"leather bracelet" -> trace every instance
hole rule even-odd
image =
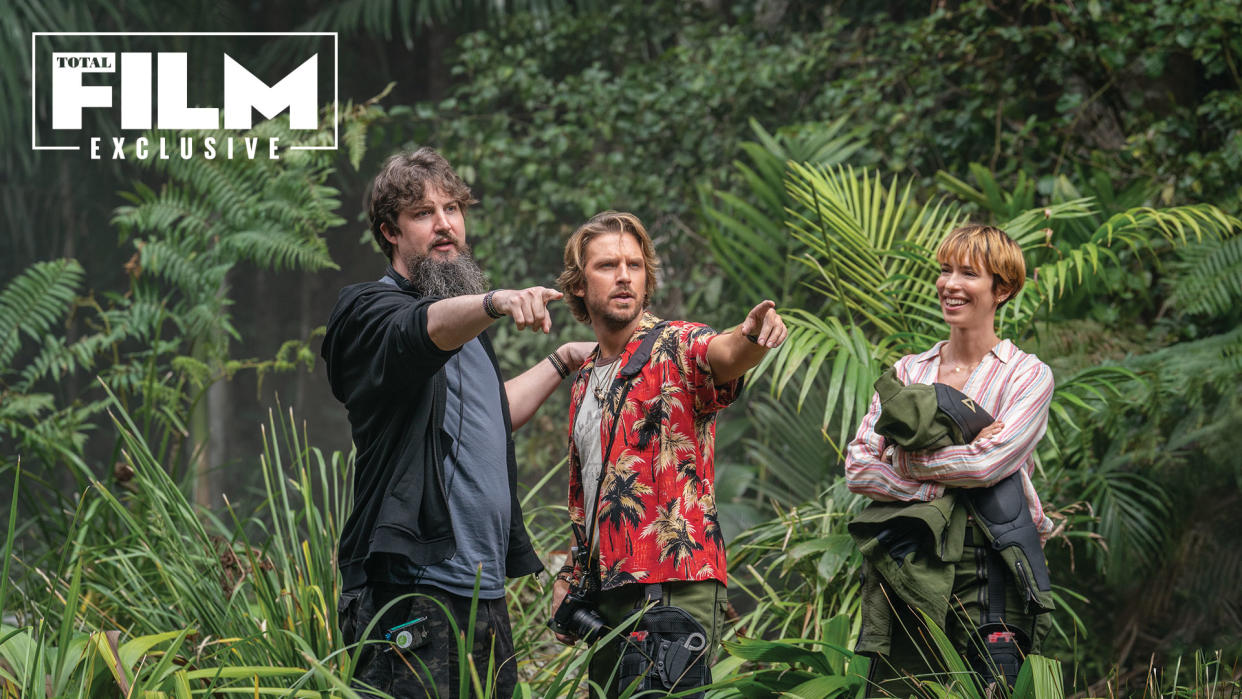
[[[494,289],[485,293],[483,300],[483,308],[490,319],[498,319],[504,315],[496,309],[492,301],[493,296],[499,291]]]
[[[547,359],[554,367],[563,381],[569,374],[570,370],[566,363],[562,360],[560,358],[555,351],[548,355]]]

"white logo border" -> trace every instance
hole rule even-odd
[[[339,150],[339,37],[337,32],[32,32],[31,69],[31,125],[32,135],[31,144],[33,150],[79,151],[82,146],[38,146],[37,141],[37,40],[40,36],[243,36],[251,37],[270,36],[331,36],[333,40],[333,58],[334,66],[333,97],[334,117],[333,122],[334,140],[332,146],[289,146],[288,150]]]

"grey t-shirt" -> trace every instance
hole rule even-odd
[[[429,566],[412,566],[413,582],[433,585],[467,598],[473,594],[476,572],[480,571],[480,599],[497,599],[504,596],[505,566],[510,520],[510,497],[508,486],[506,439],[500,401],[500,386],[495,370],[478,338],[467,343],[446,364],[444,369],[448,387],[443,428],[453,440],[444,462],[445,484],[456,543],[456,553],[452,558]]]
[[[602,468],[603,446],[601,439],[601,423],[604,405],[596,398],[595,389],[600,386],[605,394],[614,379],[619,362],[615,359],[607,364],[596,364],[592,372],[586,393],[575,417],[574,432],[574,442],[578,450],[586,519],[587,524],[595,522],[595,507]],[[592,541],[597,541],[597,537],[593,537]]]

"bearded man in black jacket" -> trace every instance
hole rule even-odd
[[[594,343],[568,343],[514,379],[503,381],[485,329],[507,315],[518,329],[550,332],[547,304],[563,295],[548,287],[490,290],[466,243],[465,211],[474,201],[467,186],[438,152],[425,148],[389,158],[372,186],[369,211],[373,235],[390,262],[382,279],[344,287],[332,312],[322,350],[333,393],[347,408],[356,452],[353,511],[342,531],[339,553],[344,588],[337,607],[345,643],[358,644],[355,686],[398,696],[457,696],[462,685],[453,621],[463,634],[469,628],[471,603],[477,598],[472,655],[480,675],[492,671],[499,696],[510,696],[516,683],[516,663],[504,595],[504,579],[542,571],[525,529],[517,494],[513,430],[525,424],[571,369],[578,368]]]

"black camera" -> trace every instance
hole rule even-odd
[[[571,589],[566,595],[548,625],[556,633],[580,638],[589,645],[609,630],[589,594],[585,591],[578,589]]]

